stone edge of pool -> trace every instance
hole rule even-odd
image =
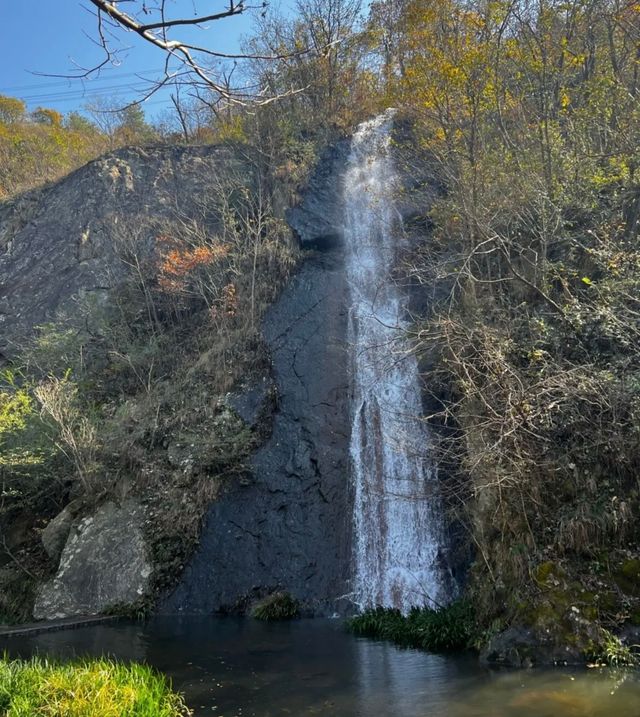
[[[74,617],[12,626],[0,626],[0,640],[10,638],[68,629],[78,628],[117,621],[120,616],[78,616]]]

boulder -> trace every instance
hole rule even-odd
[[[564,642],[551,630],[542,630],[529,628],[522,626],[513,626],[493,637],[481,652],[480,661],[483,665],[522,668],[538,666],[565,665],[579,665],[584,664],[584,652],[575,645]]]
[[[56,516],[51,520],[43,530],[41,536],[42,543],[46,553],[53,562],[58,562],[68,538],[70,531],[78,512],[78,508],[77,503],[73,502],[68,505]]]
[[[142,531],[145,510],[136,500],[129,500],[120,505],[110,502],[101,505],[93,515],[80,519],[71,526],[68,539],[62,553],[58,570],[54,578],[40,587],[35,601],[34,614],[35,619],[54,619],[82,615],[93,615],[102,613],[111,606],[132,604],[144,597],[149,588],[152,569]]]
[[[228,394],[226,402],[251,429],[260,429],[260,423],[273,413],[276,399],[276,388],[272,379],[265,376],[233,393]]]

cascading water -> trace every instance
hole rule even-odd
[[[351,299],[349,332],[354,385],[351,454],[355,485],[354,517],[355,527],[355,573],[353,601],[361,608],[380,606],[397,608],[406,613],[413,605],[437,605],[445,603],[441,552],[442,530],[438,516],[435,472],[429,460],[429,433],[421,417],[421,394],[417,361],[406,338],[407,296],[391,276],[402,240],[399,217],[393,198],[399,182],[389,150],[393,114],[391,110],[359,127],[353,139],[344,185],[346,266]]]

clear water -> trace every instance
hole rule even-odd
[[[389,112],[361,125],[354,136],[344,183],[346,270],[351,299],[349,332],[354,386],[351,447],[354,484],[355,575],[353,601],[361,608],[380,605],[397,608],[406,613],[412,605],[440,605],[448,603],[446,569],[441,551],[442,543],[434,468],[429,461],[429,433],[423,420],[418,366],[406,336],[407,295],[391,276],[403,240],[394,199],[399,180],[389,151],[393,113]]]
[[[174,687],[184,692],[197,717],[214,714],[220,717],[309,717],[317,714],[326,717],[619,717],[640,717],[640,684],[637,674],[606,671],[527,671],[492,673],[479,667],[474,657],[450,657],[397,648],[389,644],[357,638],[346,633],[338,621],[304,620],[270,625],[247,619],[184,617],[180,618],[159,618],[145,624],[118,623],[0,641],[0,651],[6,649],[14,656],[38,653],[64,658],[79,655],[111,655],[123,660],[145,661],[172,676]]]

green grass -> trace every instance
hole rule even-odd
[[[186,717],[191,714],[180,696],[173,692],[167,679],[147,666],[138,664],[125,665],[106,659],[90,659],[59,663],[40,658],[33,658],[27,661],[9,660],[6,656],[0,660],[0,717]]]
[[[625,645],[619,638],[603,628],[599,628],[599,638],[592,648],[590,658],[591,662],[600,665],[608,665],[612,667],[640,667],[640,645]]]
[[[285,592],[277,592],[268,596],[257,603],[253,606],[250,612],[251,616],[257,619],[265,621],[269,621],[293,619],[299,615],[299,610],[300,606],[297,600]]]
[[[407,647],[414,647],[437,652],[465,649],[471,645],[476,632],[476,626],[473,609],[467,601],[457,601],[447,607],[437,610],[426,608],[413,608],[408,616],[404,616],[397,610],[381,608],[371,609],[348,620],[348,629],[356,635],[388,640]]]

